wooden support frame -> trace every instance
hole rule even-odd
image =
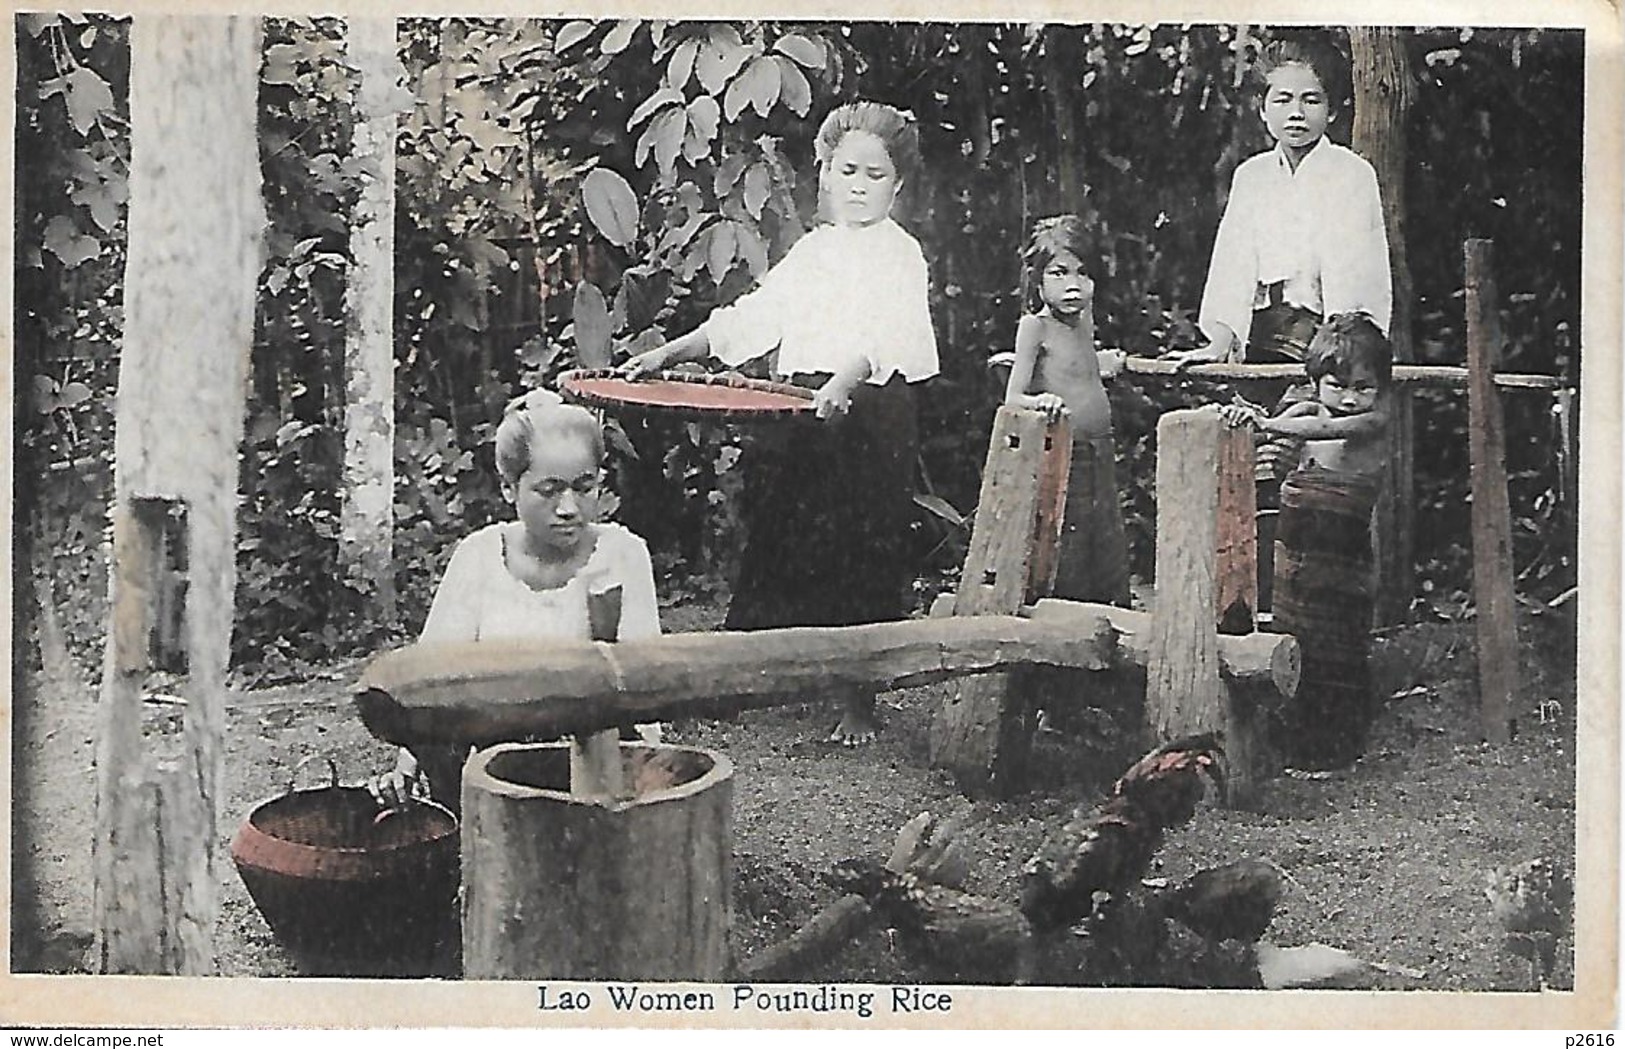
[[[954,616],[1009,615],[1019,610],[1030,591],[1051,585],[1058,562],[1056,550],[1070,464],[1071,432],[1065,421],[1050,422],[1042,413],[1005,404],[996,412],[971,543],[953,605]],[[934,717],[929,735],[931,765],[950,770],[963,790],[1009,795],[1023,786],[1033,728],[1029,686],[1020,675],[998,674],[960,682]]]
[[[1493,271],[1493,246],[1488,240],[1469,240],[1464,247],[1467,334],[1469,353],[1469,434],[1472,501],[1472,539],[1478,668],[1483,738],[1493,743],[1504,743],[1510,738],[1512,705],[1520,689],[1509,498],[1507,486],[1503,413],[1498,390],[1491,380],[1502,342],[1498,300]]]
[[[1250,690],[1231,686],[1221,671],[1218,619],[1229,607],[1221,608],[1221,580],[1238,579],[1250,573],[1234,567],[1221,569],[1221,549],[1245,562],[1246,538],[1255,528],[1252,500],[1252,439],[1249,431],[1228,426],[1215,409],[1170,411],[1159,419],[1158,438],[1155,600],[1151,617],[1146,704],[1147,729],[1157,743],[1200,732],[1223,731],[1229,767],[1231,804],[1246,804],[1271,770],[1264,739],[1264,710]]]

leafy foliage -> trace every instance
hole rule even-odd
[[[1000,385],[985,361],[1008,345],[1023,306],[1019,247],[1034,218],[1066,210],[1082,214],[1098,245],[1097,316],[1102,343],[1146,355],[1197,342],[1193,317],[1231,170],[1268,141],[1244,82],[1266,30],[1222,25],[589,21],[450,18],[399,22],[400,52],[413,104],[400,120],[397,148],[397,554],[405,631],[413,630],[456,537],[504,512],[489,449],[499,410],[518,390],[553,381],[564,368],[607,364],[684,331],[742,293],[818,218],[812,139],[817,117],[839,101],[865,96],[910,109],[919,120],[924,166],[906,182],[896,216],[923,242],[944,370],[922,397],[922,490],[915,548],[925,596],[958,566]],[[381,625],[357,622],[351,595],[333,593],[342,414],[342,293],[349,263],[348,216],[359,189],[348,153],[355,84],[338,19],[267,20],[262,88],[262,164],[270,219],[243,460],[238,659],[261,662],[316,658],[375,641]],[[110,489],[127,165],[127,23],[106,17],[26,15],[19,17],[18,154],[35,159],[18,174],[18,446],[21,516],[34,515],[56,550],[95,558]],[[1408,251],[1415,287],[1415,342],[1426,361],[1463,360],[1461,242],[1470,235],[1496,240],[1508,368],[1547,372],[1577,365],[1583,55],[1577,31],[1423,29],[1405,35],[1420,79],[1411,118]],[[714,427],[628,421],[611,425],[612,469],[624,521],[649,539],[673,589],[715,585],[737,543],[740,435]],[[1507,398],[1515,554],[1525,592],[1546,598],[1574,585],[1573,506],[1544,396]],[[1418,509],[1432,523],[1416,537],[1423,609],[1454,617],[1467,610],[1465,403],[1457,393],[1418,395]],[[1218,394],[1204,383],[1121,380],[1111,390],[1134,569],[1151,574],[1156,415]]]

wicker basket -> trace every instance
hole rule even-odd
[[[459,877],[458,819],[448,810],[431,802],[416,802],[400,809],[382,809],[366,787],[339,785],[336,766],[328,759],[332,779],[326,787],[296,790],[291,779],[288,792],[263,802],[250,812],[232,842],[230,854],[251,897],[278,939],[297,957],[361,959],[383,968],[417,966],[443,952],[457,939],[456,900]]]

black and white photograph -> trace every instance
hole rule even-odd
[[[53,1026],[982,1027],[1607,1027],[1617,1023],[1622,69],[1619,13],[1581,2],[1515,18],[1416,9],[1402,23],[1163,12],[927,9],[745,18],[630,8],[599,16],[216,12],[12,13],[11,430],[10,945],[0,1016]],[[106,994],[103,976],[179,976]]]

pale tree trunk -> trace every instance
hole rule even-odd
[[[393,568],[393,337],[394,173],[399,65],[393,18],[351,18],[348,23],[349,58],[359,73],[358,113],[353,136],[353,158],[362,174],[362,186],[352,222],[352,265],[346,290],[346,386],[344,474],[339,558],[348,582],[366,597],[370,612],[383,622],[393,621],[396,607]]]
[[[1402,31],[1391,27],[1353,27],[1350,32],[1355,100],[1352,147],[1375,167],[1382,197],[1393,278],[1393,314],[1390,332],[1396,362],[1415,360],[1412,338],[1412,283],[1406,255],[1406,126],[1413,95],[1413,77]],[[1413,594],[1415,503],[1413,463],[1414,429],[1411,394],[1396,386],[1388,471],[1375,518],[1377,597],[1374,608],[1378,626],[1406,619]]]
[[[203,974],[213,970],[213,935],[218,909],[222,737],[233,603],[237,465],[264,219],[256,132],[260,29],[257,17],[137,15],[132,23],[130,90],[132,150],[124,331],[117,402],[111,604],[98,718],[94,928],[97,966],[101,971]],[[154,651],[179,646],[185,650],[184,717],[181,738],[142,735],[141,708]]]

